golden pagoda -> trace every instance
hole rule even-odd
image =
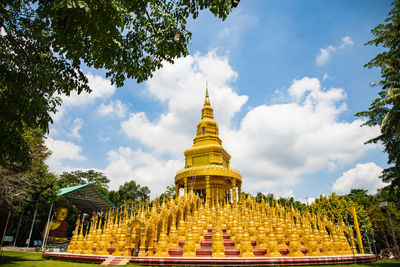
[[[218,135],[218,126],[213,117],[213,110],[210,103],[208,92],[208,88],[206,88],[206,95],[204,104],[202,111],[201,121],[197,125],[196,137],[194,138],[192,147],[184,152],[185,158],[185,168],[177,172],[175,179],[175,184],[177,195],[179,195],[179,189],[184,188],[185,195],[190,191],[198,195],[209,204],[218,202],[222,203],[231,202],[236,203],[238,198],[240,201],[242,179],[239,171],[230,168],[230,155],[222,146],[222,142]]]
[[[241,198],[242,177],[239,171],[230,168],[230,155],[222,146],[222,142],[218,135],[218,127],[214,119],[207,88],[201,119],[197,126],[196,136],[193,141],[193,146],[184,152],[185,158],[185,168],[177,172],[175,178],[176,196],[168,200],[140,203],[134,207],[128,206],[94,213],[89,224],[84,225],[84,218],[78,218],[74,234],[66,252],[73,254],[84,254],[121,256],[142,258],[149,257],[163,258],[168,257],[180,257],[184,258],[203,257],[221,258],[230,257],[278,257],[287,256],[291,257],[345,255],[356,253],[353,241],[351,247],[347,239],[353,240],[353,232],[346,227],[343,222],[337,223],[330,221],[323,215],[319,216],[308,211],[296,210],[292,207],[284,207],[273,201],[256,201],[254,197]],[[184,188],[184,194],[179,195],[179,188]]]

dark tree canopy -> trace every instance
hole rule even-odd
[[[59,188],[57,185],[55,176],[47,171],[48,169],[44,161],[50,154],[46,147],[44,146],[43,133],[40,129],[25,129],[23,135],[24,140],[27,144],[32,157],[32,162],[30,170],[26,171],[20,164],[7,161],[3,166],[0,166],[0,205],[1,209],[14,209],[22,205],[24,205],[50,202],[57,197],[56,195]]]
[[[208,9],[216,16],[224,20],[231,11],[231,0],[158,0],[136,1],[129,0],[113,1],[67,0],[54,1],[34,0],[29,1],[15,0],[5,0],[0,2],[0,141],[0,165],[4,165],[6,161],[21,162],[26,169],[31,165],[30,149],[22,137],[23,127],[40,128],[46,133],[52,120],[51,115],[55,113],[60,102],[59,95],[68,95],[72,92],[90,91],[87,79],[81,69],[81,65],[108,70],[106,76],[118,86],[123,86],[125,78],[132,78],[142,82],[151,76],[153,72],[161,67],[163,62],[172,62],[177,58],[188,55],[188,46],[191,36],[187,28],[187,20],[198,16],[200,10]]]
[[[150,189],[146,186],[142,186],[138,184],[133,180],[130,181],[125,183],[119,187],[118,191],[110,191],[109,194],[111,201],[117,206],[119,206],[125,204],[134,204],[140,201],[145,202],[149,200],[150,194]]]
[[[102,187],[107,188],[110,181],[103,173],[92,170],[85,171],[77,170],[78,171],[67,172],[63,172],[58,178],[58,184],[61,188],[73,186],[90,183],[101,186]]]
[[[389,13],[384,24],[380,24],[371,31],[375,38],[365,44],[368,45],[382,46],[385,50],[370,61],[370,62],[364,66],[370,68],[377,67],[381,69],[381,80],[372,84],[382,87],[379,93],[379,97],[374,100],[368,110],[355,114],[358,116],[364,116],[369,119],[364,125],[373,126],[379,126],[381,130],[381,134],[375,138],[371,139],[366,143],[375,143],[380,142],[384,144],[384,149],[388,156],[388,163],[390,167],[384,170],[381,177],[384,182],[389,182],[391,190],[396,191],[400,191],[400,0],[395,0],[392,4],[393,8]]]

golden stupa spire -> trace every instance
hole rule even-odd
[[[206,95],[204,105],[202,109],[202,120],[206,118],[214,120],[213,119],[213,110],[210,103],[208,89],[208,82],[206,82]]]
[[[210,103],[208,89],[208,81],[206,81],[206,94],[205,101],[204,105],[206,106],[206,105],[210,106]]]

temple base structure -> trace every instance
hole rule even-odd
[[[295,265],[299,266],[304,265],[329,265],[361,263],[371,262],[377,260],[376,255],[372,254],[358,254],[356,255],[327,256],[299,257],[255,257],[251,258],[229,257],[222,258],[200,257],[189,258],[177,257],[157,258],[159,257],[131,257],[129,262],[134,264],[148,266],[214,266],[288,266]],[[113,258],[125,258],[127,257],[89,255],[85,255],[65,253],[60,253],[46,252],[45,257],[50,259],[74,262],[95,263],[101,263],[110,257]]]

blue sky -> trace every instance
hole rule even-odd
[[[390,1],[289,1],[243,0],[224,23],[206,11],[188,25],[193,34],[189,49],[190,56],[175,61],[174,65],[166,64],[146,82],[139,84],[129,79],[122,88],[117,88],[105,79],[104,70],[85,68],[93,93],[65,98],[45,143],[54,152],[47,162],[51,170],[57,173],[79,169],[95,169],[103,172],[111,179],[110,188],[116,189],[125,182],[134,179],[141,185],[148,185],[154,197],[162,193],[166,186],[172,184],[176,172],[184,167],[183,150],[190,148],[201,113],[206,81],[209,82],[210,98],[224,147],[232,155],[231,166],[242,172],[244,191],[252,193],[263,192],[303,200],[334,192],[345,194],[352,188],[365,188],[374,194],[382,185],[378,177],[382,169],[386,167],[386,157],[380,145],[363,145],[365,141],[379,133],[377,128],[359,127],[363,119],[354,117],[355,112],[367,109],[379,90],[368,85],[380,78],[379,69],[367,69],[362,66],[383,49],[364,45],[372,37],[370,30],[384,21],[390,9]]]

